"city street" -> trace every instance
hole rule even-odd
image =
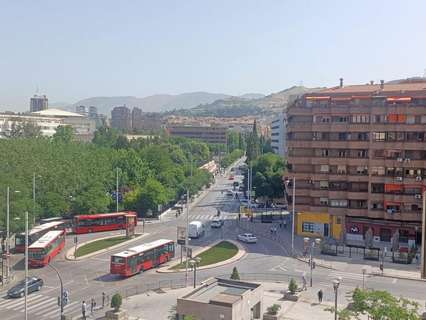
[[[101,293],[105,292],[109,297],[117,291],[126,292],[130,295],[142,290],[146,285],[164,282],[185,284],[185,273],[157,273],[155,269],[124,279],[109,274],[110,254],[125,250],[124,246],[80,261],[67,261],[64,257],[65,250],[53,261],[53,265],[58,268],[63,280],[64,286],[70,293],[70,302],[65,308],[65,314],[76,316],[80,314],[82,301],[86,300],[90,306],[90,299],[95,297],[98,308],[102,304]],[[235,265],[243,279],[280,281],[287,282],[292,276],[300,285],[303,273],[309,279],[308,265],[287,255],[287,250],[279,242],[261,236],[256,244],[246,244],[247,255],[237,262],[216,268],[198,271],[199,281],[212,276],[229,276]],[[205,236],[189,242],[195,250],[222,238],[235,239],[237,234],[244,231],[239,227],[251,224],[244,219],[238,224],[239,201],[226,195],[226,190],[232,189],[232,181],[225,176],[219,178],[206,195],[190,210],[189,221],[198,220],[205,222],[207,226]],[[42,269],[32,269],[29,274],[41,277],[46,282],[41,291],[30,295],[28,299],[28,312],[30,320],[49,319],[59,319],[59,310],[57,299],[59,292],[59,280],[52,269],[46,267]],[[313,290],[323,289],[326,301],[334,298],[332,280],[338,277],[342,277],[341,292],[347,292],[358,286],[362,287],[362,273],[336,271],[318,267],[313,271]],[[424,286],[423,282],[379,277],[365,277],[366,287],[387,290],[397,296],[403,296],[420,300],[424,298]],[[130,244],[132,246],[162,238],[176,240],[176,227],[186,225],[186,211],[177,218],[172,214],[166,217],[160,222],[145,224],[145,231],[149,235]],[[7,299],[3,290],[0,300],[1,319],[22,319],[24,310],[24,299]],[[208,224],[216,214],[219,208],[226,223],[222,229],[211,229]],[[99,233],[79,237],[80,242],[96,237],[104,237],[110,234]],[[73,235],[67,237],[67,248],[73,246]],[[16,266],[18,275],[22,274],[22,262]],[[188,285],[192,284],[192,272],[188,273]],[[176,247],[176,259],[179,259],[180,247]],[[255,231],[261,224],[257,223],[250,228]],[[136,232],[141,232],[143,226],[139,225]],[[243,178],[238,175],[234,175],[237,181]],[[289,228],[285,230],[279,232],[289,232]],[[121,232],[111,232],[116,235]]]

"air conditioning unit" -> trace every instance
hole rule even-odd
[[[416,181],[422,181],[422,177],[420,176],[416,176]]]
[[[401,158],[397,158],[398,163],[399,162],[402,162],[404,160]]]
[[[394,209],[388,209],[386,210],[388,214],[393,214],[394,213]]]
[[[421,199],[422,197],[422,195],[420,194],[415,194],[414,198],[415,197],[417,199]]]
[[[403,177],[396,177],[396,181],[400,181],[400,183],[403,179]]]

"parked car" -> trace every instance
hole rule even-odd
[[[7,296],[11,298],[15,298],[22,297],[25,295],[25,280],[23,280],[7,291]],[[44,283],[42,279],[41,278],[33,277],[28,277],[27,280],[27,286],[28,294],[29,294],[36,291],[40,291]]]
[[[213,218],[213,219],[211,223],[211,228],[221,228],[223,226],[224,222],[221,218],[217,217]]]
[[[257,241],[257,237],[254,235],[250,233],[245,233],[237,236],[237,239],[243,242],[248,243],[256,243]]]

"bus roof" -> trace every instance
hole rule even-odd
[[[112,217],[130,215],[136,215],[136,212],[128,211],[124,211],[126,212],[105,213],[96,214],[82,215],[78,215],[74,216],[74,218],[81,219],[94,219]]]
[[[52,228],[56,227],[63,224],[65,222],[61,221],[53,221],[55,222],[50,222],[39,225],[34,227],[29,231],[29,235],[32,235],[46,230]],[[26,235],[23,233],[19,234],[22,235]]]
[[[57,230],[53,231],[50,231],[48,232],[35,242],[29,246],[29,249],[34,248],[45,248],[51,241],[55,239],[65,231],[62,230]]]
[[[165,239],[160,239],[155,241],[130,248],[127,250],[118,253],[113,255],[113,256],[122,257],[127,257],[144,252],[163,245],[174,241]]]

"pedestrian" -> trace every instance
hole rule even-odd
[[[284,228],[287,228],[287,222],[285,219],[283,222]]]
[[[323,297],[323,292],[321,288],[318,292],[318,298],[320,305],[322,303]]]
[[[279,224],[280,228],[281,230],[283,226],[283,223],[282,220]]]
[[[95,298],[91,298],[91,302],[90,306],[91,314],[93,314],[95,304],[94,299]]]
[[[305,277],[303,274],[302,279],[302,290],[305,290],[303,291],[307,290],[307,282]]]
[[[419,253],[416,253],[415,257],[416,261],[416,264],[419,264]]]
[[[106,296],[105,292],[102,292],[102,308],[106,307],[105,306],[105,302]]]
[[[85,320],[86,320],[86,316],[87,306],[85,301],[83,299],[82,306],[82,319]]]

